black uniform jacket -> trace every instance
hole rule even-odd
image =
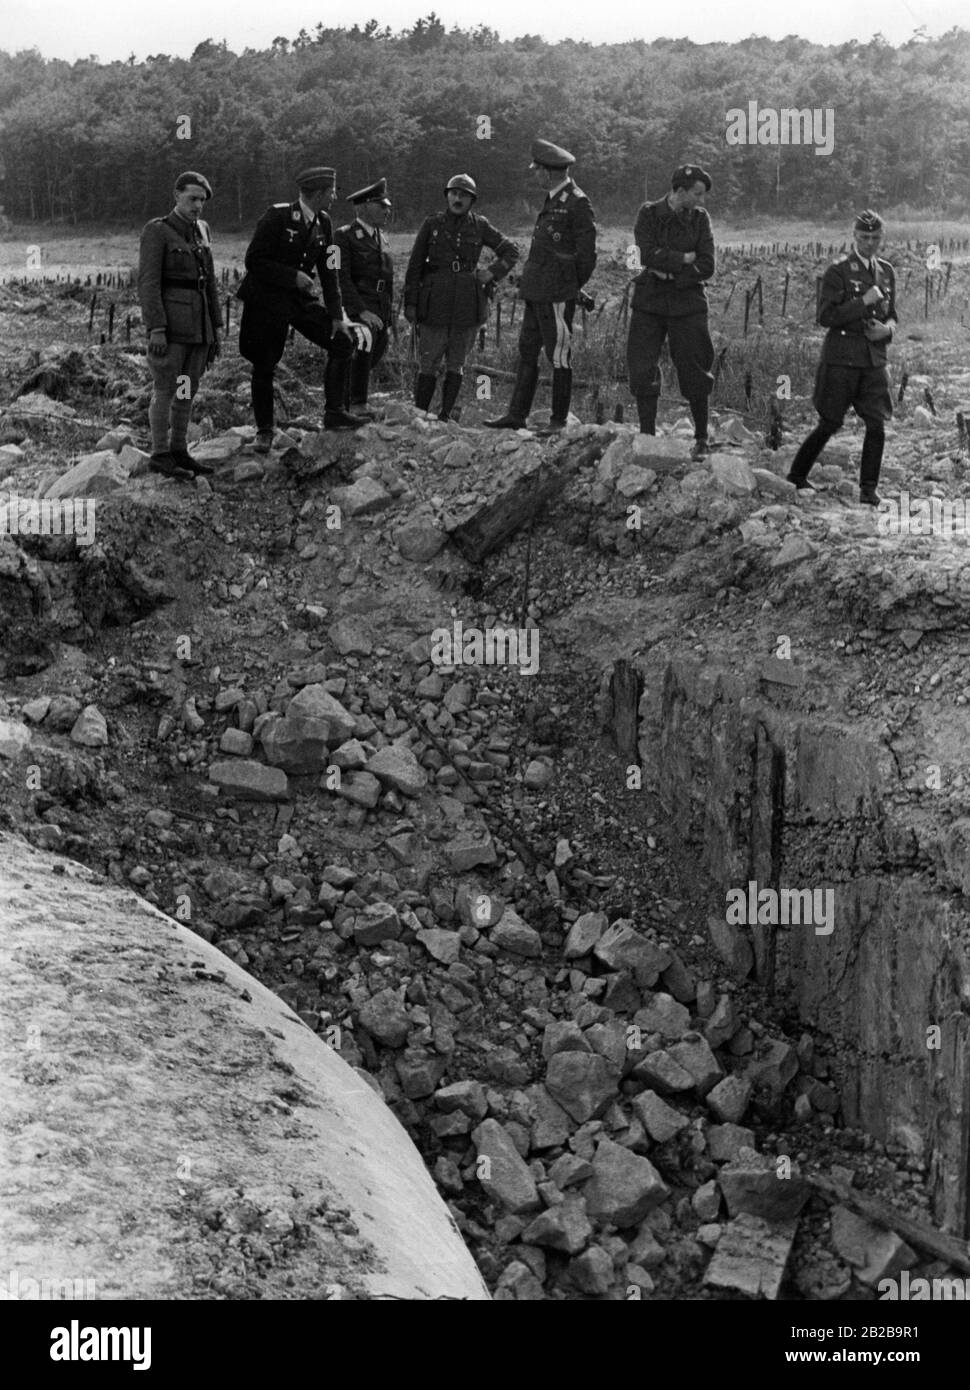
[[[199,240],[192,225],[173,211],[165,218],[152,219],[143,229],[140,246],[138,278],[138,291],[143,323],[146,330],[165,329],[168,342],[187,344],[217,343],[220,314],[208,225],[203,221],[198,221]]]
[[[393,262],[387,237],[380,229],[373,229],[356,219],[350,224],[341,227],[334,233],[334,240],[341,253],[339,277],[344,308],[352,319],[358,319],[363,311],[368,310],[378,315],[386,326],[390,322],[393,291]]]
[[[665,316],[681,316],[707,312],[705,283],[715,273],[715,245],[709,213],[701,207],[675,212],[664,197],[656,202],[643,204],[639,210],[634,231],[635,242],[639,250],[642,269],[636,279],[632,305],[634,309]],[[685,265],[684,254],[695,252],[696,260]]]
[[[260,218],[245,256],[246,273],[237,290],[238,297],[247,305],[270,317],[288,320],[314,302],[313,290],[300,291],[297,287],[296,273],[301,270],[310,275],[316,270],[321,282],[325,304],[331,319],[343,319],[343,308],[338,271],[339,253],[330,249],[334,243],[332,224],[327,213],[319,212],[311,224],[306,223],[298,201],[273,205]]]
[[[404,293],[405,307],[415,307],[418,322],[438,327],[469,328],[484,322],[488,311],[486,291],[478,283],[474,273],[484,245],[495,251],[496,258],[489,267],[497,281],[506,275],[518,256],[518,248],[482,215],[471,212],[459,216],[448,210],[430,215],[419,229],[407,267]]]
[[[894,270],[890,262],[873,257],[874,271],[856,255],[854,249],[828,266],[822,279],[819,297],[818,322],[829,330],[823,344],[822,363],[858,367],[881,367],[887,364],[887,349],[892,336],[873,343],[866,337],[866,327],[873,322],[889,323],[893,329],[897,319]],[[883,299],[873,305],[864,305],[861,298],[874,283],[883,291]]]
[[[546,199],[537,219],[528,256],[519,281],[519,295],[523,299],[535,302],[564,302],[575,298],[578,291],[590,279],[596,264],[596,228],[589,199],[570,178],[565,187]]]

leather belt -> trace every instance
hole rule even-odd
[[[204,287],[204,280],[200,276],[198,280],[188,280],[163,277],[161,281],[162,288],[178,288],[189,289],[198,293],[203,293]]]

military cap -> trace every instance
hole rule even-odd
[[[872,209],[866,209],[858,214],[854,223],[854,230],[868,233],[881,232],[884,226],[882,218]]]
[[[563,148],[549,141],[538,139],[533,142],[531,149],[532,163],[530,167],[543,167],[553,169],[563,169],[576,162],[574,156]]]
[[[379,202],[388,207],[392,205],[387,195],[387,178],[381,178],[375,182],[349,195],[346,200],[355,205],[371,201]]]
[[[691,188],[696,181],[703,181],[706,191],[710,191],[713,182],[711,176],[700,166],[696,164],[687,164],[675,170],[671,179],[671,189],[686,188]]]
[[[208,180],[198,172],[189,170],[180,174],[174,183],[175,191],[178,192],[190,185],[197,185],[204,190],[207,202],[213,195],[212,188]]]
[[[302,170],[296,177],[296,184],[301,190],[314,191],[336,182],[336,169],[325,166],[315,166]]]
[[[445,194],[449,191],[458,191],[468,193],[477,199],[477,185],[472,177],[466,174],[459,174],[452,177],[445,186]]]

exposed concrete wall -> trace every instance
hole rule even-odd
[[[936,1219],[949,1230],[966,1234],[970,1103],[970,913],[964,893],[970,886],[960,826],[935,821],[903,793],[892,752],[874,735],[771,706],[751,683],[688,660],[670,663],[641,701],[641,757],[654,772],[680,840],[694,849],[723,919],[727,888],[747,886],[834,889],[836,913],[832,934],[817,935],[811,926],[754,927],[750,932],[758,976],[770,990],[792,994],[802,1020],[829,1037],[838,1071],[845,1120],[885,1140],[900,1142],[929,1162]],[[940,1047],[928,1047],[928,1028],[940,1027]]]
[[[484,1298],[488,1292],[414,1145],[375,1091],[270,991],[212,946],[138,897],[106,884],[77,863],[37,852],[20,839],[0,834],[0,1039],[0,1109],[3,1119],[0,1279],[16,1273],[22,1297],[28,1280],[92,1280],[98,1298]]]

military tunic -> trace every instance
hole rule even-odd
[[[531,368],[536,365],[542,348],[555,368],[570,368],[572,325],[578,291],[587,283],[596,265],[596,227],[590,200],[570,177],[560,187],[549,192],[538,215],[527,259],[519,279],[518,292],[525,305],[518,346],[522,363]]]
[[[260,218],[245,256],[246,273],[236,293],[244,305],[240,326],[239,353],[253,364],[252,390],[254,411],[259,431],[273,428],[273,382],[275,367],[282,357],[290,325],[316,345],[326,348],[332,358],[349,358],[354,346],[349,337],[333,334],[331,323],[344,317],[338,269],[339,255],[334,249],[332,223],[327,213],[319,212],[308,222],[298,201],[273,205]],[[324,306],[315,299],[312,291],[298,288],[297,273],[317,274],[323,290]]]
[[[628,380],[631,393],[639,399],[659,396],[661,388],[659,361],[663,342],[667,338],[681,393],[689,401],[708,397],[713,388],[714,349],[707,322],[708,307],[705,284],[715,272],[715,248],[710,216],[703,207],[674,211],[666,198],[641,206],[633,232],[642,268],[635,281],[628,346]],[[684,255],[693,252],[695,261],[685,264]]]
[[[405,279],[404,305],[416,309],[416,322],[434,327],[475,328],[486,320],[489,300],[475,273],[484,246],[494,250],[497,259],[489,266],[496,281],[504,277],[518,258],[518,248],[482,215],[470,211],[460,216],[448,211],[433,214],[425,220],[418,232],[409,261]]]
[[[813,399],[816,410],[825,422],[838,428],[851,406],[866,424],[887,421],[893,415],[887,351],[892,336],[873,342],[867,335],[867,327],[874,322],[895,325],[897,318],[894,268],[889,262],[874,256],[869,264],[853,250],[827,267],[819,291],[818,322],[828,330],[823,344]],[[875,284],[883,291],[883,298],[874,304],[863,304],[863,295]]]
[[[370,375],[384,356],[388,345],[392,315],[394,268],[388,239],[382,230],[357,219],[335,231],[334,241],[340,252],[339,279],[344,306],[351,319],[358,320],[363,312],[370,311],[381,319],[383,326],[380,331],[372,332],[372,346],[369,352],[359,349],[355,352],[350,374],[350,404],[363,404],[367,401]]]
[[[413,308],[418,329],[420,373],[434,376],[443,357],[447,371],[460,376],[479,327],[487,319],[489,296],[475,274],[483,247],[491,248],[497,257],[489,267],[496,281],[504,277],[518,258],[518,248],[482,215],[471,212],[458,215],[449,210],[433,214],[424,221],[415,240],[405,277],[404,300],[406,308]]]

